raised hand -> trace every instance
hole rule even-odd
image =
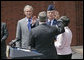
[[[32,24],[35,24],[37,19],[36,16],[33,16],[32,19]]]

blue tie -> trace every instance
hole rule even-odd
[[[31,23],[30,25],[31,20],[29,18],[28,23],[28,27],[30,33],[31,30]]]

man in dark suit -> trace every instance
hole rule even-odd
[[[2,59],[6,59],[7,58],[6,55],[6,40],[8,36],[8,32],[7,28],[6,23],[1,22],[1,57]]]
[[[54,36],[56,35],[64,32],[64,28],[62,20],[58,25],[52,26],[50,26],[46,24],[46,18],[47,16],[45,11],[42,12],[40,12],[39,15],[39,26],[36,27],[32,29],[29,36],[30,36],[29,39],[29,46],[31,46],[31,48],[35,48],[38,52],[44,54],[44,57],[41,59],[56,59],[56,50],[54,44]]]

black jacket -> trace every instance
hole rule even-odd
[[[31,31],[29,36],[31,36],[29,38],[30,42],[29,40],[29,45],[33,48],[34,48],[39,52],[44,54],[45,56],[45,58],[50,59],[56,59],[56,53],[57,55],[56,49],[54,45],[54,36],[64,32],[63,24],[62,26],[60,25],[61,26],[57,28],[56,26],[50,26],[45,23],[43,24],[42,24],[32,29],[32,31]]]
[[[1,55],[3,59],[6,55],[5,51],[6,53],[6,40],[8,36],[8,31],[6,25],[7,24],[2,22],[1,25]]]

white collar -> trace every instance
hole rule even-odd
[[[28,22],[28,18],[26,17],[25,17],[27,22]],[[32,23],[32,19],[30,19],[31,21]]]
[[[68,29],[68,26],[65,26],[67,27],[63,27],[66,29]]]
[[[52,21],[51,19],[51,24],[49,25],[53,25],[54,18]],[[50,22],[49,18],[48,21],[49,22]]]
[[[50,21],[53,22],[55,20],[53,19]],[[49,22],[50,22],[49,18],[48,21]]]
[[[42,24],[46,22],[44,22],[39,22],[39,24]]]

